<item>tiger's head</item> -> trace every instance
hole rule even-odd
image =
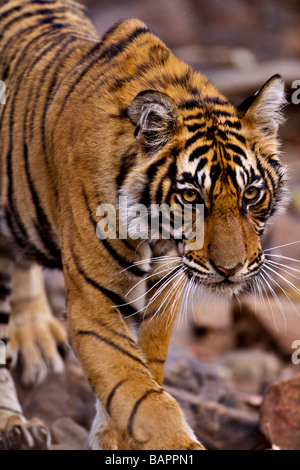
[[[176,100],[159,91],[143,91],[135,97],[128,109],[128,116],[135,127],[135,138],[138,144],[140,163],[126,180],[125,191],[134,202],[139,202],[149,207],[150,204],[187,205],[204,204],[204,245],[197,249],[190,249],[188,240],[172,238],[169,243],[161,244],[161,253],[167,250],[171,243],[175,246],[185,268],[186,274],[206,287],[210,292],[223,294],[237,292],[257,274],[263,261],[261,238],[270,216],[283,209],[286,197],[284,173],[286,168],[279,160],[277,129],[283,119],[281,110],[285,102],[284,83],[277,74],[269,80],[257,93],[246,100],[237,108],[232,105],[219,93],[196,94],[186,99]]]

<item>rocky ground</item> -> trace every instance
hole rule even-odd
[[[276,283],[266,278],[276,295],[258,293],[232,301],[195,297],[192,305],[182,311],[181,320],[175,328],[166,366],[165,387],[180,403],[191,426],[208,449],[300,449],[300,300],[299,263],[286,258],[300,259],[300,242],[268,252],[288,257],[272,259],[285,265],[273,275]],[[286,81],[290,100],[292,80],[300,79],[299,4],[295,1],[267,1],[175,0],[154,0],[147,2],[93,1],[86,1],[94,14],[98,29],[101,34],[118,19],[133,16],[143,19],[180,55],[198,68],[205,71],[235,103],[245,97],[276,72],[282,73]],[[40,416],[51,429],[52,449],[85,449],[88,431],[94,412],[94,397],[72,352],[66,362],[66,371],[62,375],[49,377],[44,384],[31,391],[18,387],[26,417]],[[286,110],[288,121],[282,131],[284,159],[290,169],[291,204],[286,214],[273,221],[263,243],[266,249],[300,240],[300,107],[291,103]],[[55,312],[60,315],[64,308],[64,297],[62,279],[58,273],[46,273],[48,292]]]

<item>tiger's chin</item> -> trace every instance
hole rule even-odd
[[[197,279],[197,276],[192,276],[188,275],[189,278],[193,277],[195,283],[199,282],[199,288],[212,295],[223,296],[231,297],[232,295],[236,295],[241,293],[247,291],[250,284],[250,279],[253,279],[254,276],[246,279],[236,280],[225,279],[221,281],[216,281],[216,282],[209,280]]]
[[[225,281],[215,282],[201,283],[201,286],[207,293],[220,296],[225,296],[230,297],[235,294],[237,295],[238,294],[244,290],[245,288],[246,283],[244,282],[239,282],[235,281],[235,282],[225,279],[223,280]]]

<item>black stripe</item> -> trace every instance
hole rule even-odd
[[[7,163],[8,193],[8,201],[9,207],[5,209],[6,219],[9,225],[15,241],[22,249],[27,248],[27,252],[30,257],[37,259],[47,266],[52,267],[61,267],[61,263],[57,262],[57,260],[49,260],[46,255],[38,250],[36,246],[29,241],[30,238],[18,212],[14,199],[13,176],[13,164],[12,160],[13,146],[13,132],[15,108],[15,100],[18,94],[22,80],[19,80],[14,89],[14,93],[10,94],[8,98],[8,101],[4,109],[4,114],[9,108],[8,103],[11,103],[11,107],[9,119],[9,146],[6,157]],[[36,37],[29,41],[26,45],[21,56],[18,61],[14,66],[14,72],[24,59],[24,55],[30,47],[33,42],[38,38]]]
[[[188,99],[183,101],[178,105],[179,109],[184,109],[188,110],[196,108],[201,107],[201,106],[198,100],[192,99]]]
[[[30,3],[33,4],[54,4],[58,1],[56,0],[31,0]]]
[[[216,182],[219,178],[221,174],[222,169],[220,163],[218,163],[213,165],[212,164],[210,171],[211,183],[212,181],[211,188],[211,192],[212,192]]]
[[[5,313],[4,311],[4,313],[0,312],[0,324],[8,324],[9,322],[9,313]]]
[[[80,265],[78,260],[73,249],[72,252],[72,256],[76,267],[78,271],[85,280],[88,283],[98,290],[104,295],[112,301],[115,306],[116,306],[123,316],[130,316],[135,314],[136,312],[130,305],[126,304],[120,296],[114,292],[102,286],[96,281],[87,275],[83,269]]]
[[[81,330],[76,333],[76,335],[89,336],[95,337],[97,339],[112,347],[133,360],[139,363],[146,368],[147,368],[147,364],[138,357],[134,355],[109,339],[100,335],[97,333],[93,331],[85,330]]]
[[[149,166],[146,173],[146,181],[144,189],[141,196],[141,203],[145,205],[148,209],[150,207],[151,201],[150,196],[151,186],[154,181],[156,175],[159,168],[166,163],[166,159],[167,158],[163,157],[156,161]]]
[[[165,363],[165,359],[153,358],[147,358],[147,362],[150,363],[154,363],[163,364]]]
[[[191,162],[200,157],[206,153],[211,149],[211,146],[205,145],[198,147],[195,149],[193,151],[190,155],[189,157],[189,161],[191,161]]]
[[[109,415],[111,415],[111,409],[110,411],[111,405],[112,399],[113,399],[117,391],[123,383],[127,381],[126,379],[122,379],[114,386],[109,395],[105,406],[106,410]]]
[[[116,183],[118,190],[121,188],[129,172],[132,168],[134,165],[136,161],[136,152],[135,152],[131,150],[123,153],[121,157],[121,161],[120,168],[119,172],[116,178]]]
[[[237,117],[235,115],[227,111],[221,110],[213,109],[213,114],[219,117],[225,116],[223,117],[230,117],[232,118]]]
[[[157,189],[155,195],[155,203],[157,204],[161,204],[162,202],[163,196],[163,192],[164,182],[169,175],[169,168],[167,168],[167,169],[163,176],[159,182],[157,182]]]
[[[186,126],[189,132],[193,132],[197,131],[201,128],[206,127],[206,122],[202,122],[204,123],[196,123],[192,125],[188,125]]]
[[[244,168],[240,157],[238,155],[234,155],[233,158],[234,163],[243,168]]]
[[[59,87],[60,83],[56,87],[59,71],[61,64],[65,62],[76,49],[76,45],[70,49],[62,56],[60,60],[57,60],[62,49],[63,51],[68,44],[68,41],[56,54],[50,63],[48,67],[52,69],[52,65],[56,64],[56,66],[53,70],[47,91],[45,95],[46,99],[44,104],[42,116],[40,121],[41,127],[41,135],[42,143],[45,159],[45,163],[48,164],[47,156],[46,147],[47,149],[46,142],[46,126],[45,124],[47,112],[49,108],[51,102],[56,93],[56,92]]]
[[[204,115],[202,111],[201,112],[197,112],[197,114],[191,114],[183,118],[183,120],[186,124],[187,121],[192,120],[204,118]],[[205,125],[205,121],[204,123],[197,124],[200,126]],[[193,127],[192,124],[191,127]],[[197,125],[196,123],[195,125]],[[195,128],[194,130],[196,130]]]
[[[32,179],[29,166],[29,162],[28,149],[26,142],[24,142],[23,147],[25,170],[28,184],[31,194],[32,202],[35,208],[37,218],[34,225],[45,247],[51,256],[56,259],[57,262],[60,262],[61,256],[60,250],[58,246],[54,241],[54,234],[50,223],[43,209],[41,204],[40,199],[37,193]],[[26,128],[24,131],[24,137],[26,134]],[[26,125],[24,120],[25,127]]]
[[[204,96],[203,102],[206,104],[211,104],[225,106],[229,106],[228,100],[227,102],[226,100],[220,98],[217,96],[206,96],[205,98]],[[215,113],[215,110],[212,111]]]
[[[169,164],[167,176],[170,180],[170,186],[167,194],[165,198],[165,203],[169,204],[170,206],[170,201],[172,194],[173,194],[177,184],[177,168],[176,161],[175,159]]]
[[[120,338],[127,340],[129,343],[134,344],[136,344],[135,343],[132,338],[125,334],[126,333],[121,333],[117,331],[113,328],[108,325],[104,322],[97,319],[97,325],[101,325],[101,327],[105,328],[111,333],[114,335],[118,336]]]
[[[22,7],[20,6],[16,6],[0,14],[0,20],[1,22],[6,18],[13,14],[15,12],[16,12],[20,11]]]
[[[227,129],[226,132],[228,134],[234,137],[240,142],[245,145],[246,143],[246,139],[241,135],[233,131]]]
[[[130,436],[133,437],[133,426],[135,417],[137,413],[138,409],[141,404],[149,395],[154,394],[160,394],[164,391],[161,387],[160,389],[150,389],[145,392],[141,398],[137,400],[131,412],[128,422],[127,426],[127,430]]]
[[[101,242],[109,253],[121,266],[129,271],[133,274],[140,277],[144,276],[147,272],[140,269],[136,266],[132,266],[132,263],[127,261],[127,260],[116,251],[106,239],[99,239],[99,242]],[[92,223],[96,231],[97,223],[93,216],[85,190],[83,188],[83,194],[85,202],[86,205],[88,210],[90,222]]]
[[[2,44],[1,50],[1,54],[4,59],[5,55],[5,51],[8,50],[11,44],[15,44],[17,42],[18,38],[24,34],[28,37],[30,32],[36,30],[36,25],[33,25],[20,30],[9,39],[4,45]],[[6,56],[6,61],[9,60],[9,63],[6,64],[5,73],[8,74],[9,72],[9,67],[14,61],[14,60],[20,51],[20,49],[19,48],[15,48],[14,53],[10,56],[7,58]],[[48,29],[44,29],[42,34],[35,38],[30,42],[34,42],[34,40],[48,35],[50,28],[46,28]],[[21,39],[19,43],[22,43]],[[23,58],[22,56],[21,59]]]
[[[242,126],[241,125],[240,121],[233,121],[225,120],[223,124],[222,122],[222,126],[226,126],[230,128],[237,129],[235,130],[240,130]]]
[[[40,10],[35,10],[32,12],[22,12],[20,16],[15,17],[7,23],[1,27],[2,31],[4,31],[4,32],[14,24],[24,20],[26,18],[28,18],[41,15],[46,15],[50,14],[52,18],[53,11],[50,9],[38,9]],[[66,8],[63,7],[55,9],[55,12],[65,12],[65,9]],[[38,25],[34,26],[37,27],[37,26]]]
[[[234,168],[233,168],[229,165],[227,165],[225,173],[227,175],[231,178],[231,180],[233,183],[234,188],[238,188],[239,187],[236,179],[236,173]]]
[[[62,113],[70,96],[74,91],[77,86],[91,69],[94,65],[99,63],[103,58],[105,63],[116,57],[119,53],[124,52],[126,47],[132,42],[140,35],[145,33],[150,32],[148,28],[137,28],[130,36],[125,39],[120,40],[118,43],[114,43],[109,45],[103,50],[101,47],[101,43],[97,43],[92,49],[89,53],[82,57],[78,64],[75,65],[74,69],[83,64],[88,59],[88,63],[80,73],[79,75],[70,87],[66,95],[58,113],[59,117]],[[100,54],[95,54],[96,52],[100,52]],[[92,56],[92,60],[90,59]]]
[[[194,143],[199,139],[206,137],[206,132],[201,131],[197,131],[195,135],[188,139],[185,144],[185,149],[186,149]]]
[[[50,259],[43,253],[34,245],[29,241],[29,235],[25,236],[23,235],[23,231],[27,231],[26,230],[20,218],[18,213],[14,213],[14,221],[11,213],[6,207],[5,212],[5,218],[10,230],[10,232],[16,245],[22,250],[23,250],[27,258],[40,264],[46,267],[53,269],[62,269],[61,262],[54,260]],[[19,231],[22,231],[22,235],[20,235]]]
[[[226,145],[226,149],[230,149],[231,150],[238,155],[242,155],[244,158],[248,158],[247,157],[243,149],[242,149],[238,146],[234,144],[228,143]]]

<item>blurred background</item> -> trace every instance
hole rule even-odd
[[[255,91],[275,73],[280,73],[285,81],[289,103],[286,109],[287,122],[280,131],[282,142],[283,160],[289,167],[291,202],[286,214],[272,220],[263,242],[266,249],[278,247],[269,251],[274,264],[255,294],[232,300],[196,295],[190,303],[182,308],[174,333],[166,368],[165,388],[180,402],[189,422],[208,449],[300,449],[300,263],[300,236],[300,106],[291,102],[293,81],[300,80],[300,0],[155,0],[150,2],[111,0],[83,0],[91,12],[100,36],[119,19],[136,17],[142,20],[181,58],[208,76],[214,83],[233,103],[237,104]],[[94,398],[73,355],[67,361],[66,373],[59,377],[52,377],[36,390],[33,398],[20,386],[19,390],[28,416],[38,415],[50,426],[54,449],[85,448],[88,427],[92,419]],[[46,273],[49,297],[57,316],[64,310],[63,278],[57,273]]]

